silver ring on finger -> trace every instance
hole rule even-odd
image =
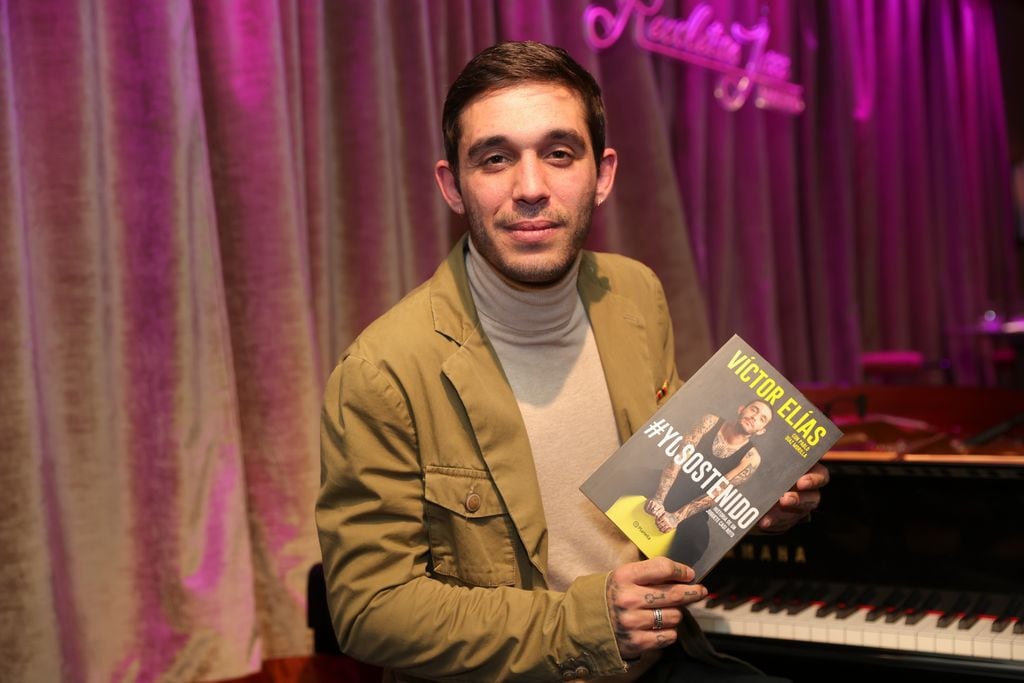
[[[654,620],[654,625],[653,630],[661,630],[663,627],[663,613],[661,608],[656,608],[653,610]]]

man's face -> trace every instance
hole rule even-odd
[[[741,430],[749,436],[763,434],[767,425],[772,420],[772,414],[768,406],[763,403],[756,401],[740,409],[739,414],[738,424]]]
[[[481,254],[510,284],[521,287],[540,287],[560,279],[573,264],[589,232],[593,210],[610,193],[616,164],[615,150],[606,149],[600,167],[596,166],[581,99],[564,86],[541,82],[523,84],[488,92],[470,103],[460,116],[459,165],[458,184],[446,161],[437,162],[436,178],[450,208],[467,216],[471,238]]]

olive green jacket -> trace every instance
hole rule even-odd
[[[321,439],[322,475],[316,513],[333,624],[342,650],[356,658],[402,672],[407,680],[561,680],[568,674],[599,676],[626,671],[616,646],[605,598],[606,574],[579,577],[565,593],[546,590],[547,530],[531,451],[517,403],[477,317],[465,274],[464,237],[432,277],[371,325],[344,353],[326,386]],[[592,325],[607,381],[620,440],[625,440],[655,412],[659,399],[679,386],[671,325],[661,284],[647,267],[621,256],[584,252],[577,287]],[[687,624],[705,644],[693,620]],[[566,429],[587,429],[584,423]]]

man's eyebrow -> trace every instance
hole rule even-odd
[[[485,149],[505,144],[508,140],[507,136],[499,135],[495,135],[477,141],[467,149],[467,157],[471,159]]]
[[[547,138],[556,141],[564,141],[569,143],[582,149],[586,149],[586,141],[579,133],[574,130],[568,129],[555,129],[548,133]]]

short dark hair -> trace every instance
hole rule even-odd
[[[462,112],[476,98],[488,92],[529,82],[543,82],[554,83],[567,87],[579,96],[584,107],[586,121],[596,163],[600,164],[605,145],[605,115],[600,88],[595,79],[562,48],[531,41],[498,43],[482,51],[467,64],[448,90],[443,109],[442,126],[446,158],[453,173],[458,177],[458,144],[461,133],[459,120]]]

